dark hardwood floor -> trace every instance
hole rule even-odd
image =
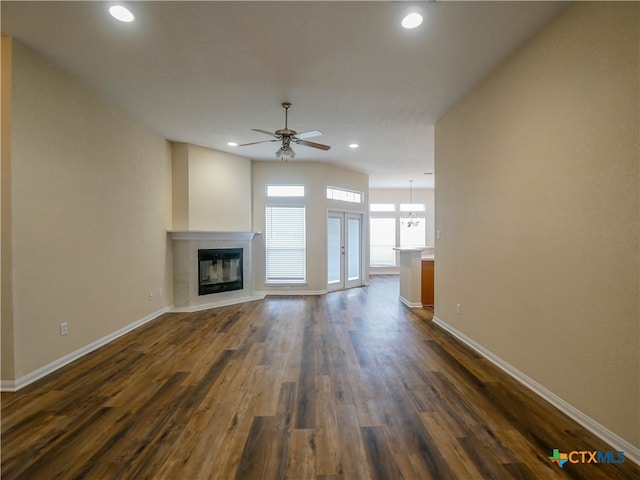
[[[548,459],[554,451],[612,449],[431,323],[430,309],[409,309],[398,303],[397,277],[373,277],[370,286],[315,296],[270,297],[260,301],[194,313],[177,313],[165,315],[18,392],[2,394],[2,479],[8,479],[373,479],[559,479],[640,479],[640,469],[629,460],[621,464],[567,464],[561,469]]]

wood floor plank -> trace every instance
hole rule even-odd
[[[368,463],[366,459],[366,452],[357,419],[354,406],[339,405],[336,408],[338,427],[338,442],[339,448],[338,455],[339,461],[337,474],[342,475],[346,478],[351,479],[366,479],[371,478],[371,474],[368,468]]]
[[[498,436],[502,438],[502,442],[512,450],[517,458],[537,458],[538,462],[527,462],[524,466],[517,464],[513,468],[518,470],[518,474],[514,473],[514,477],[518,479],[518,475],[525,476],[522,472],[525,468],[530,476],[535,479],[542,478],[551,480],[555,479],[562,478],[556,466],[548,462],[548,454],[535,448],[520,432],[514,429],[496,431]],[[511,471],[512,467],[506,467]]]
[[[433,437],[444,457],[451,461],[449,463],[453,472],[457,478],[480,478],[481,474],[478,470],[469,456],[464,451],[456,436],[448,429],[446,424],[437,412],[426,412],[420,414],[421,419],[427,429]]]
[[[640,478],[640,468],[630,461],[619,464],[568,464],[561,469],[548,459],[554,450],[610,450],[610,447],[432,323],[432,308],[407,308],[398,301],[398,277],[375,276],[368,286],[321,295],[283,296],[192,313],[168,313],[17,392],[1,395],[1,475],[3,479],[191,479],[339,480],[366,479],[571,479],[610,480]]]
[[[285,472],[284,478],[288,480],[313,479],[316,478],[316,449],[315,434],[313,430],[293,430],[291,440],[291,462],[288,471]]]
[[[252,479],[272,478],[273,472],[269,470],[269,457],[273,455],[272,448],[272,434],[275,429],[275,417],[254,417],[250,431],[247,437],[244,449],[235,476],[235,480]]]
[[[314,319],[312,313],[307,319],[304,329],[302,341],[302,348],[300,370],[300,374],[297,385],[297,392],[295,424],[295,429],[313,429],[315,426],[315,411],[314,407],[316,386],[315,382],[316,378],[315,358]]]
[[[339,439],[338,422],[331,380],[327,375],[318,376],[317,383],[316,416],[317,422],[315,432],[316,460],[316,472],[318,476],[329,475],[336,475],[339,469],[339,454],[340,446],[338,441]]]
[[[271,462],[273,465],[271,478],[278,479],[285,479],[291,463],[292,439],[292,428],[294,407],[295,403],[296,387],[296,383],[290,382],[281,385],[277,409],[275,417],[276,422],[275,427],[275,439],[272,440],[272,455]]]
[[[400,479],[404,478],[396,463],[388,444],[387,438],[385,437],[383,427],[362,427],[361,432],[368,462],[369,471],[371,472],[371,478],[375,480]]]

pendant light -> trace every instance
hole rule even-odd
[[[408,228],[412,227],[416,227],[420,225],[420,221],[416,218],[417,216],[415,212],[411,210],[408,214],[408,220],[404,220],[403,223],[405,223]],[[413,205],[412,190],[412,186],[413,180],[410,180],[410,205]]]

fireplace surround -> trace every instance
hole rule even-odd
[[[254,300],[264,297],[253,295],[252,240],[256,233],[250,232],[173,231],[169,232],[173,245],[173,295],[174,311],[195,311]],[[222,254],[222,258],[216,259],[209,254],[212,250]],[[237,256],[240,251],[242,258],[238,261]]]

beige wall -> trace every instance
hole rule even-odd
[[[254,238],[254,291],[297,291],[320,292],[327,290],[326,246],[327,232],[327,214],[329,210],[340,211],[347,211],[366,214],[368,202],[368,175],[323,163],[297,161],[293,162],[272,162],[252,162],[253,194],[253,231],[264,232],[265,226],[266,184],[303,184],[306,188],[306,197],[302,202],[306,205],[307,227],[307,285],[303,287],[265,286],[265,265],[264,242],[261,234]],[[326,189],[327,185],[363,192],[365,201],[362,205],[326,199]],[[368,223],[363,215],[363,222],[365,257],[363,279],[368,282]],[[287,203],[281,199],[273,202],[279,204]],[[294,198],[293,203],[300,201]]]
[[[177,230],[189,230],[189,143],[172,143],[172,229]]]
[[[246,158],[199,146],[181,143],[175,143],[172,148],[173,154],[173,229],[178,230],[209,231],[242,231],[246,232],[251,230],[251,161]]]
[[[170,224],[171,156],[168,142],[135,122],[59,69],[15,40],[13,46],[12,165],[13,316],[15,352],[15,377],[19,378],[92,342],[160,310],[171,303],[171,256],[166,231]],[[58,333],[60,322],[68,322],[69,334],[63,337]]]
[[[12,41],[10,37],[1,36],[1,64],[0,68],[1,78],[0,123],[1,136],[0,171],[0,215],[1,221],[0,244],[0,335],[1,341],[0,378],[4,380],[15,380],[13,320],[13,291],[11,245],[11,111]]]
[[[639,242],[639,22],[638,3],[580,3],[570,6],[438,122],[435,135],[436,183],[436,228],[441,230],[441,239],[436,242],[436,316],[490,351],[634,446],[640,447]],[[456,314],[456,304],[461,304],[461,314]]]

